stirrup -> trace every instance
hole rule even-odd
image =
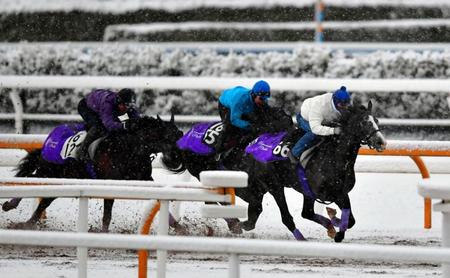
[[[221,159],[223,152],[219,152],[221,153],[216,153],[214,157],[215,161],[217,162]]]
[[[288,157],[291,163],[291,164],[296,165],[300,162],[299,159],[300,158],[295,157],[290,150],[288,153]]]

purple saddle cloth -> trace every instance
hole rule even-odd
[[[283,156],[281,152],[274,151],[284,137],[288,132],[278,132],[280,133],[272,134],[266,133],[259,136],[246,147],[245,152],[251,155],[260,162],[266,163],[274,161],[285,160],[288,158]]]
[[[75,138],[71,138],[71,142],[66,144],[66,142],[68,139],[81,131],[85,130],[85,124],[64,124],[59,126],[58,126],[52,130],[46,139],[43,146],[41,156],[47,161],[51,163],[59,164],[63,164],[69,158],[73,157],[73,152],[78,145],[82,142],[82,139]]]
[[[184,150],[188,150],[197,154],[202,155],[210,155],[216,152],[212,147],[205,144],[203,141],[204,136],[209,127],[210,127],[216,123],[200,123],[195,125],[181,138],[177,141],[177,145],[179,149]]]

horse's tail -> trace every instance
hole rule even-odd
[[[28,177],[32,175],[37,168],[39,164],[39,162],[41,155],[41,149],[36,149],[26,155],[15,169],[17,172],[15,176],[18,177]]]
[[[183,173],[186,169],[186,168],[181,158],[181,153],[179,152],[172,152],[168,154],[167,153],[163,153],[163,155],[161,159],[161,162],[165,168],[173,173]]]

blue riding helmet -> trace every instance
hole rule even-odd
[[[257,95],[255,96],[259,96],[264,100],[268,100],[266,99],[270,98],[270,88],[269,84],[265,81],[263,80],[259,80],[261,81],[256,82],[253,87],[252,90],[252,94]]]
[[[350,105],[351,99],[350,95],[347,91],[346,87],[344,86],[343,86],[338,90],[336,90],[333,94],[332,98],[335,106],[336,107],[338,108],[339,106],[344,107]]]

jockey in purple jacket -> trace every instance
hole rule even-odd
[[[128,118],[137,118],[141,116],[135,106],[136,96],[133,90],[129,89],[121,89],[118,93],[107,90],[99,89],[93,91],[80,101],[78,105],[78,112],[86,123],[88,132],[85,139],[78,152],[78,158],[84,162],[89,162],[89,156],[87,150],[90,144],[98,138],[112,131],[116,131],[129,129],[129,122],[120,120],[118,117],[128,113]]]

